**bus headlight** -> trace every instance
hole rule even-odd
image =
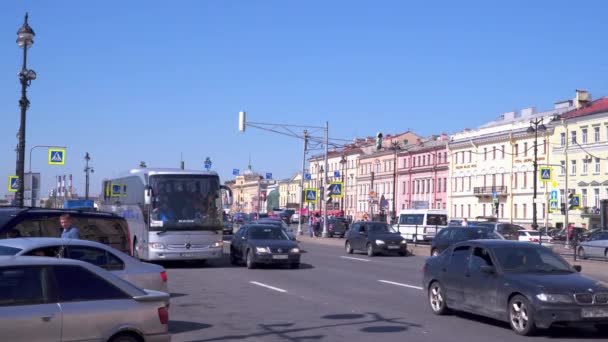
[[[212,244],[211,245],[212,248],[218,248],[223,247],[223,241],[217,241]]]
[[[151,242],[150,244],[149,242],[149,247],[153,249],[166,249],[166,248],[165,244],[158,242]]]

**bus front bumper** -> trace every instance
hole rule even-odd
[[[176,249],[172,248],[166,249],[149,249],[149,260],[194,260],[217,259],[221,258],[223,254],[223,247],[207,247],[209,248],[191,249],[182,248]]]

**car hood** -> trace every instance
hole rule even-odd
[[[257,247],[283,248],[291,248],[298,247],[297,243],[293,241],[287,240],[250,240],[249,242],[252,246]]]
[[[378,239],[386,241],[401,241],[405,239],[399,234],[397,233],[371,233],[368,235],[370,240],[373,239]]]
[[[594,292],[608,292],[608,283],[596,280],[582,275],[578,273],[563,273],[559,274],[511,274],[505,277],[513,283],[522,285],[530,289],[536,288],[540,292],[550,293],[553,292],[561,293],[566,292],[578,293],[576,292],[588,292],[590,288]]]

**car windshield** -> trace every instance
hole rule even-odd
[[[12,247],[4,246],[0,246],[0,255],[5,256],[15,255],[23,249]]]
[[[289,240],[289,238],[281,228],[252,228],[249,233],[249,238],[252,240]]]
[[[526,232],[528,234],[526,235],[533,236],[539,236],[539,232],[537,231],[530,231]]]
[[[374,233],[396,233],[396,232],[393,228],[386,224],[380,223],[370,223],[372,224],[367,224],[368,228],[368,231]]]
[[[539,246],[519,246],[516,248],[509,246],[507,247],[498,247],[494,249],[496,255],[499,263],[505,272],[522,273],[556,273],[563,272],[572,273],[573,271],[568,263],[562,258],[547,248]]]
[[[219,177],[212,175],[177,175],[158,175],[150,176],[150,183],[154,196],[154,209],[150,216],[151,220],[150,224],[151,230],[221,230],[223,214],[220,192]]]

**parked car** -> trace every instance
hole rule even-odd
[[[450,246],[456,243],[470,240],[483,239],[505,239],[498,233],[494,232],[491,228],[485,227],[476,228],[474,227],[466,227],[459,226],[455,227],[450,227],[442,229],[435,237],[432,242],[430,252],[431,256],[437,256]]]
[[[1,256],[0,261],[0,329],[3,341],[133,341],[170,341],[171,337],[168,331],[169,312],[166,303],[170,299],[167,293],[150,290],[143,290],[113,274],[91,264],[75,260],[58,258],[13,256]]]
[[[519,236],[518,239],[519,241],[532,242],[538,243],[541,242],[549,243],[551,239],[548,235],[542,234],[539,231],[535,230],[519,230],[518,232]]]
[[[577,253],[581,259],[594,258],[608,259],[608,231],[604,230],[593,234],[585,241],[583,241],[578,244]]]
[[[72,239],[50,238],[15,238],[0,240],[0,255],[31,256],[40,256],[66,258],[78,260],[90,263],[109,271],[141,288],[168,292],[167,275],[163,266],[142,262],[106,245],[91,241]]]
[[[58,218],[64,214],[69,214],[74,225],[79,228],[81,239],[99,242],[110,246],[120,251],[131,255],[128,225],[124,218],[112,213],[92,211],[38,208],[6,207],[0,209],[0,239],[19,237],[60,237],[62,229]]]
[[[502,222],[477,221],[472,224],[473,227],[487,227],[498,233],[506,239],[509,240],[519,241],[519,230],[524,230],[524,227],[508,223]]]
[[[293,215],[295,211],[291,209],[287,209],[282,211],[278,214],[279,218],[288,225],[292,223],[292,215]]]
[[[605,239],[604,235],[608,230],[603,230],[599,228],[595,228],[597,229],[591,229],[584,232],[580,235],[579,240],[580,241],[600,240]]]
[[[331,218],[333,219],[328,219],[328,236],[331,237],[338,236],[342,238],[345,237],[346,232],[347,230],[347,226],[344,219],[338,218]]]
[[[553,237],[551,241],[554,242],[566,242],[568,239],[568,230],[567,228],[563,228],[560,232]],[[576,236],[581,237],[587,231],[585,228],[579,227],[573,227],[572,232],[572,236]]]
[[[363,221],[353,223],[345,238],[345,249],[348,254],[352,254],[354,250],[366,251],[367,255],[371,257],[377,254],[398,254],[402,256],[407,255],[407,241],[395,230],[389,225],[383,222],[372,222]]]
[[[232,235],[233,233],[233,223],[228,221],[224,221],[223,224],[223,234],[226,235]]]
[[[288,236],[283,229],[275,225],[267,224],[251,224],[243,227],[233,236],[230,248],[230,260],[233,265],[237,265],[243,261],[249,269],[255,268],[258,264],[264,264],[287,265],[294,269],[300,267],[300,250],[297,243]]]
[[[428,301],[432,312],[438,315],[446,314],[450,309],[465,311],[508,322],[513,330],[519,335],[531,335],[537,329],[548,328],[555,324],[584,323],[596,324],[597,328],[604,330],[608,321],[608,288],[606,284],[579,274],[581,267],[569,265],[562,257],[545,247],[537,244],[512,241],[486,240],[476,240],[459,243],[452,246],[439,256],[427,259],[423,268],[423,288],[427,290]]]

